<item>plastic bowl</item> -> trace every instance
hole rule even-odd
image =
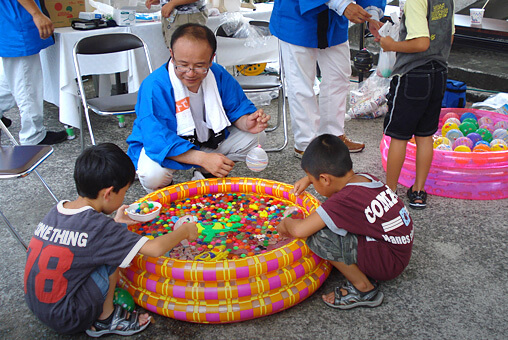
[[[142,214],[134,212],[138,209],[140,203],[134,203],[129,206],[126,210],[127,213],[130,218],[137,221],[142,222],[147,222],[152,220],[159,215],[161,207],[162,207],[161,203],[152,201],[145,201],[149,204],[153,204],[156,208],[157,209],[147,214]]]

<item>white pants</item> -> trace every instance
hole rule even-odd
[[[19,109],[21,118],[21,129],[19,133],[20,144],[31,145],[37,144],[43,140],[46,135],[46,131],[43,124],[43,82],[42,69],[39,54],[22,57],[8,57],[0,58],[0,117],[3,116],[3,112],[8,110],[17,105]]]
[[[292,126],[296,149],[304,151],[312,139],[322,134],[328,133],[339,136],[344,134],[344,123],[351,71],[349,46],[349,42],[323,49],[305,47],[294,45],[281,41],[280,45],[284,68]],[[316,61],[320,68],[322,77],[320,86],[319,103],[313,88],[316,71]]]
[[[244,161],[248,152],[259,144],[263,145],[266,139],[266,133],[254,134],[242,131],[235,127],[229,127],[230,134],[226,140],[216,149],[201,147],[200,150],[209,153],[220,153],[224,155],[234,162],[240,161]],[[143,148],[139,156],[137,173],[141,184],[148,193],[152,192],[170,185],[173,179],[173,175],[176,170],[162,167],[162,166],[148,157]]]

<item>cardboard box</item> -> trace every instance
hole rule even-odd
[[[50,18],[56,28],[61,27],[67,27],[71,26],[71,20],[79,18],[79,13],[85,11],[85,0],[45,0],[45,5],[50,15]]]
[[[131,26],[136,24],[136,11],[131,9],[114,9],[113,15],[113,19],[117,24],[119,26]]]

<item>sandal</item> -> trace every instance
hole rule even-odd
[[[345,281],[347,282],[341,287],[336,287],[334,292],[335,296],[334,303],[330,303],[326,301],[323,302],[332,308],[336,308],[346,310],[361,306],[368,307],[376,307],[380,305],[383,301],[384,296],[382,292],[379,292],[379,287],[377,283],[373,281],[374,288],[367,292],[361,292],[354,287],[349,281]],[[346,295],[342,295],[341,288],[347,291]]]
[[[409,199],[409,206],[414,209],[421,210],[426,208],[427,193],[426,192],[422,190],[417,192],[412,190],[412,186],[407,190],[407,195]]]
[[[146,328],[150,323],[150,319],[148,319],[147,323],[140,326],[138,319],[139,315],[136,310],[130,313],[130,316],[127,318],[129,312],[118,305],[115,306],[111,323],[107,324],[104,323],[104,320],[98,320],[94,322],[93,326],[95,330],[90,329],[86,330],[86,334],[92,337],[99,337],[106,334],[116,334],[125,336],[132,335],[136,333],[140,332]]]

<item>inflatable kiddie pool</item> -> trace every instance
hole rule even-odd
[[[426,183],[425,188],[428,193],[435,195],[462,199],[485,200],[503,199],[508,197],[508,151],[482,152],[459,152],[434,149],[434,154],[432,163]],[[410,142],[407,146],[405,159],[399,179],[400,184],[409,187],[414,183],[415,171],[416,145]],[[494,123],[501,121],[508,121],[508,116],[495,112],[474,109],[452,108],[441,109],[440,117],[443,118],[448,112],[454,112],[460,115],[466,112],[471,112],[479,118],[486,116],[491,118]],[[383,166],[386,172],[386,161],[391,137],[384,136],[380,145]],[[440,131],[444,122],[441,118],[438,131]]]
[[[331,265],[311,252],[303,240],[295,238],[281,247],[253,256],[209,262],[176,259],[163,256],[155,258],[137,254],[129,267],[121,271],[119,285],[132,295],[136,303],[148,310],[171,318],[198,323],[224,323],[241,321],[271,314],[288,308],[304,300],[316,291],[323,283],[331,271]],[[148,200],[157,201],[163,204],[195,196],[222,193],[241,193],[256,194],[283,199],[296,205],[307,215],[316,209],[321,203],[307,192],[297,197],[289,192],[292,186],[274,181],[250,178],[215,178],[183,183],[165,188],[148,195],[138,201]]]

